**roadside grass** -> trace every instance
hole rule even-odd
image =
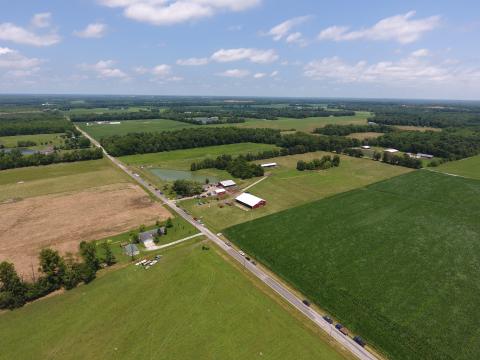
[[[10,199],[23,198],[72,191],[77,191],[93,187],[117,183],[128,182],[132,181],[123,172],[115,167],[106,159],[79,162],[56,164],[36,167],[32,167],[4,170],[0,172],[0,202]]]
[[[167,234],[160,237],[160,242],[156,245],[165,245],[199,233],[199,231],[184,219],[177,216],[178,217],[171,217],[173,226],[167,229]],[[103,242],[107,242],[110,246],[116,258],[119,263],[128,263],[132,261],[131,257],[126,255],[121,245],[123,243],[130,243],[130,233],[134,231],[138,231],[138,227],[127,232],[95,241],[96,245],[100,246]],[[145,256],[150,256],[159,253],[159,251],[147,251],[141,242],[137,247],[141,253],[134,259]],[[146,230],[150,230],[156,228],[155,224],[146,226]],[[98,255],[103,256],[102,250],[98,249]],[[160,227],[165,225],[165,221],[160,223]]]
[[[191,124],[165,119],[146,119],[144,120],[119,120],[121,124],[112,125],[104,124],[99,125],[91,122],[89,127],[84,123],[76,123],[81,129],[85,131],[98,141],[103,137],[115,135],[125,135],[129,133],[148,132],[157,132],[175,130],[197,126]]]
[[[164,252],[160,262],[148,270],[132,265],[116,270],[104,272],[93,282],[62,294],[41,300],[14,311],[0,314],[0,337],[2,341],[2,357],[10,359],[139,359],[144,358],[167,359],[293,359],[340,359],[345,358],[334,349],[323,334],[304,323],[305,319],[296,314],[292,316],[291,310],[281,301],[265,294],[263,284],[242,274],[241,269],[224,260],[212,245],[208,251],[204,251],[199,243],[180,245]]]
[[[480,155],[472,157],[459,160],[448,162],[441,165],[434,169],[441,172],[448,173],[480,180]]]
[[[37,143],[37,146],[33,146],[27,147],[33,149],[40,149],[44,148],[49,145],[59,146],[64,144],[64,140],[59,136],[63,134],[56,133],[58,134],[42,134],[28,135],[6,136],[0,137],[0,144],[4,145],[6,148],[10,148],[17,147],[17,141],[33,141]]]
[[[379,137],[383,135],[383,133],[373,132],[368,132],[364,133],[353,133],[347,136],[349,138],[357,139],[361,141],[364,140],[373,139]]]
[[[341,163],[339,167],[326,170],[299,172],[296,168],[297,161],[302,160],[307,161],[333,154],[322,152],[311,153],[268,159],[268,162],[278,162],[278,168],[266,171],[270,174],[267,178],[247,191],[266,200],[267,204],[265,207],[249,211],[243,210],[236,206],[219,207],[220,202],[216,200],[202,200],[200,206],[198,200],[187,200],[179,204],[194,216],[201,219],[210,227],[218,231],[230,226],[284,210],[312,201],[357,188],[411,171],[406,168],[389,165],[366,159],[360,159],[341,155]],[[263,160],[256,163],[266,162]]]
[[[401,176],[229,228],[225,232],[226,236],[246,251],[296,287],[316,304],[330,313],[349,328],[360,335],[392,359],[478,359],[480,355],[479,331],[480,313],[478,306],[480,269],[480,221],[480,181],[450,176],[423,170]]]

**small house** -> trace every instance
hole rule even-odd
[[[360,147],[363,149],[367,149],[365,150],[371,149],[371,147],[367,145],[364,145]]]
[[[140,253],[136,245],[134,244],[126,244],[128,245],[124,246],[124,251],[127,256],[134,256],[139,254]]]
[[[261,164],[262,169],[263,168],[269,168],[276,167],[277,165],[277,163],[275,162],[271,162],[273,163],[269,163]]]
[[[389,153],[393,153],[391,154],[399,152],[399,150],[391,148],[387,148],[389,149],[385,149],[384,151]]]
[[[236,186],[236,183],[232,180],[224,180],[219,183],[219,185],[226,189],[226,188],[230,188]]]
[[[215,189],[214,194],[217,196],[222,196],[226,194],[226,190],[222,188],[218,188],[220,189]]]

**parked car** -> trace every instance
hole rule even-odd
[[[252,265],[256,265],[256,262],[253,260],[251,261]]]
[[[245,253],[243,251],[239,251],[239,253],[241,256],[245,256]]]
[[[248,261],[250,261],[250,257],[246,256],[245,259]]]
[[[363,347],[367,346],[366,345],[365,341],[359,336],[355,336],[353,339],[356,343]]]
[[[340,330],[342,328],[344,328],[342,327],[344,326],[339,323],[338,322],[335,326],[336,329]]]
[[[328,316],[324,315],[326,316],[323,316],[323,318],[327,323],[332,324],[333,324],[333,320]]]
[[[227,242],[225,244],[230,247],[231,247],[231,243]]]
[[[310,302],[308,300],[304,299],[302,302],[305,306],[309,307],[310,306]]]

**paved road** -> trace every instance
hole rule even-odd
[[[302,300],[277,280],[259,267],[246,260],[235,248],[226,244],[222,239],[207,228],[196,221],[173,201],[170,200],[157,190],[141,177],[133,174],[126,166],[117,159],[109,155],[98,142],[78,127],[76,128],[95,145],[102,149],[106,157],[141,185],[147,189],[162,202],[167,205],[174,211],[195,227],[204,235],[212,241],[234,259],[244,266],[248,270],[277,293],[295,308],[302,313],[358,358],[362,360],[377,360],[377,357],[357,344],[350,338],[340,333],[334,326],[327,323],[318,312],[303,304]]]

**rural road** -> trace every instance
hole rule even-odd
[[[303,304],[302,299],[298,297],[286,287],[272,276],[260,268],[248,261],[234,248],[228,245],[218,236],[196,221],[182,209],[178,207],[176,203],[170,200],[139,176],[134,175],[126,166],[117,159],[109,155],[103,147],[94,139],[91,136],[75,125],[76,128],[96,146],[101,148],[106,157],[142,186],[150,191],[156,197],[196,228],[204,235],[212,241],[234,259],[278,294],[295,308],[302,313],[349,351],[360,360],[377,360],[378,358],[364,348],[355,343],[351,338],[340,333],[334,326],[327,323],[317,311]]]

